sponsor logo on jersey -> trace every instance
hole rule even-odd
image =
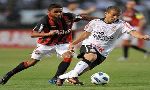
[[[105,32],[95,32],[97,33],[93,34],[93,36],[96,40],[109,41],[114,39],[114,37],[112,36],[108,36],[103,33]]]
[[[69,30],[64,31],[66,30],[59,30],[59,34],[67,34],[71,32],[71,29],[67,29]]]

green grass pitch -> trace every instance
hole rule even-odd
[[[150,57],[146,59],[142,58],[144,57],[142,53],[136,51],[131,49],[130,52],[130,57],[128,61],[120,61],[116,60],[121,56],[121,49],[115,49],[103,63],[92,70],[88,72],[80,77],[80,80],[84,82],[86,84],[83,86],[76,86],[69,84],[65,83],[64,86],[60,86],[60,87],[53,85],[49,84],[48,81],[54,74],[58,65],[60,61],[54,54],[52,57],[47,57],[43,58],[43,60],[33,67],[22,72],[16,75],[10,79],[6,85],[0,85],[0,90],[150,90]],[[0,77],[2,76],[8,71],[15,67],[22,61],[27,58],[30,58],[29,54],[32,52],[32,49],[7,49],[1,48],[0,51]],[[95,85],[90,82],[90,76],[94,73],[98,72],[101,71],[105,72],[110,76],[110,80],[109,84],[103,86],[101,85]],[[71,70],[74,66],[78,60],[74,59],[71,65],[68,70]]]

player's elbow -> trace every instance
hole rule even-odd
[[[31,35],[31,38],[35,38],[36,37]]]

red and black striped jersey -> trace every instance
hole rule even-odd
[[[136,10],[129,10],[131,11],[125,10],[125,12],[123,14],[123,20],[127,21],[127,22],[133,26],[138,26],[139,24],[140,19],[142,19],[144,17],[142,13],[141,13]]]
[[[74,14],[70,13],[63,13],[61,17],[61,18],[56,19],[52,20],[47,16],[49,15],[44,16],[38,23],[33,30],[34,31],[38,31],[36,32],[43,33],[41,32],[47,33],[51,31],[52,30],[58,30],[59,32],[59,34],[54,35],[50,37],[46,36],[47,37],[42,37],[38,38],[37,42],[40,44],[46,45],[50,46],[58,44],[62,44],[71,42],[72,38],[72,30],[71,30],[73,23],[76,18],[76,16]]]

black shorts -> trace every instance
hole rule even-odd
[[[79,58],[83,58],[84,60],[84,54],[89,53],[93,53],[97,54],[97,58],[94,62],[93,61],[89,67],[91,68],[89,69],[92,69],[103,62],[103,61],[107,58],[103,56],[95,49],[97,48],[95,48],[90,45],[82,45],[80,49],[80,54],[76,57]]]

